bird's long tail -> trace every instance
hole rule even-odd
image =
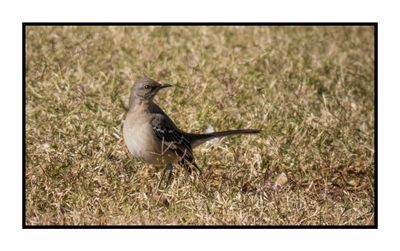
[[[240,130],[231,130],[216,132],[200,134],[188,133],[188,138],[190,138],[191,144],[193,148],[194,148],[204,143],[209,140],[216,138],[233,135],[242,134],[255,134],[260,132],[262,130],[254,129],[242,129]]]

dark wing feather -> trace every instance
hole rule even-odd
[[[190,140],[186,137],[185,133],[181,132],[173,123],[170,119],[163,114],[157,114],[153,114],[153,118],[151,122],[153,130],[155,134],[164,144],[163,149],[168,149],[175,152],[183,160],[181,161],[185,160],[191,163],[194,161],[191,144],[190,145]]]

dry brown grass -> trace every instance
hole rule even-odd
[[[374,44],[372,27],[27,27],[26,34],[26,217],[26,225],[180,224],[219,225],[374,225]],[[121,128],[130,87],[135,79],[144,75],[165,82],[174,83],[176,87],[162,93],[156,100],[180,127],[188,131],[203,131],[211,124],[215,129],[258,128],[263,130],[259,137],[245,136],[225,138],[215,148],[195,150],[195,156],[204,173],[199,177],[188,177],[182,168],[176,167],[170,189],[157,191],[156,187],[162,169],[139,162],[129,155],[121,136]],[[287,175],[287,182],[275,187],[277,176]]]

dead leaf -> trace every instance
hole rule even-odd
[[[275,182],[274,187],[275,189],[283,186],[288,182],[288,179],[286,174],[282,172],[277,178]]]

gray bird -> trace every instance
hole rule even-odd
[[[180,130],[158,105],[152,102],[159,90],[173,86],[169,84],[161,84],[149,78],[143,78],[136,81],[132,87],[129,100],[129,109],[126,116],[123,127],[123,136],[130,153],[143,162],[155,165],[166,165],[158,186],[160,187],[162,181],[167,172],[167,178],[166,187],[169,184],[174,163],[182,165],[191,173],[193,167],[201,172],[195,161],[193,154],[192,149],[211,139],[217,138],[230,135],[243,134],[252,134],[260,132],[260,130],[249,129],[239,130],[232,130],[217,132],[199,134],[195,133],[188,133]]]

